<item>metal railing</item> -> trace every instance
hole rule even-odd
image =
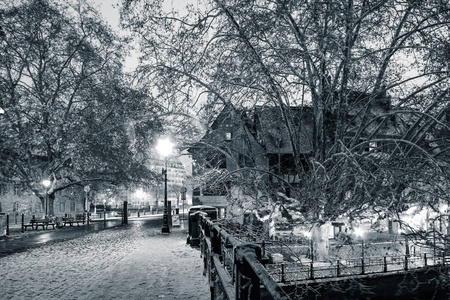
[[[377,274],[405,272],[433,266],[450,266],[450,256],[446,256],[444,252],[438,255],[431,253],[424,253],[420,255],[413,255],[370,257],[351,259],[342,259],[324,262],[318,261],[303,263],[270,263],[265,254],[265,244],[245,241],[232,235],[205,215],[199,215],[199,228],[201,255],[203,259],[204,273],[208,278],[211,290],[211,299],[219,298],[224,299],[290,299],[282,287],[305,283],[309,280],[338,278],[354,276],[360,277],[367,274]]]
[[[426,253],[418,256],[407,256],[409,255],[397,256],[369,257],[358,259],[337,260],[334,262],[312,262],[308,264],[296,263],[291,263],[269,264],[265,265],[268,272],[278,283],[291,283],[300,281],[329,278],[338,277],[356,276],[368,274],[385,273],[392,273],[402,271],[406,271],[423,268],[429,266],[446,265],[450,265],[450,256],[443,255],[435,256]]]
[[[254,244],[248,244],[232,236],[218,225],[205,216],[199,215],[200,246],[204,267],[204,273],[208,278],[211,290],[211,299],[215,299],[221,297],[227,299],[239,300],[244,299],[261,299],[262,293],[266,298],[285,300],[290,299],[275,280],[272,277],[263,265],[266,261],[262,254],[261,246]]]

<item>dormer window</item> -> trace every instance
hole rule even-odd
[[[230,132],[225,132],[225,140],[227,141],[231,141],[232,137],[232,133]]]

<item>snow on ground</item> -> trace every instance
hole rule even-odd
[[[184,299],[210,299],[208,279],[203,276],[202,261],[199,250],[186,245],[186,230],[175,229],[168,235],[162,235],[159,229],[150,229],[139,224],[122,227],[100,231],[74,239],[61,242],[54,242],[0,258],[0,299],[118,299]]]

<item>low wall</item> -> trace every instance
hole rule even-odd
[[[336,279],[310,280],[298,285],[281,287],[294,299],[321,299],[325,300],[344,299],[378,299],[386,300],[415,299],[450,299],[450,290],[448,283],[449,267],[445,266],[438,266],[425,268],[415,271],[386,274],[373,274],[348,278]]]

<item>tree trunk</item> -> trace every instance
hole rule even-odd
[[[53,193],[48,196],[49,201],[48,206],[49,206],[48,208],[48,212],[49,216],[54,216],[54,206],[55,194]]]
[[[46,200],[46,197],[44,196],[39,196],[39,199],[41,203],[42,211],[45,215]]]

